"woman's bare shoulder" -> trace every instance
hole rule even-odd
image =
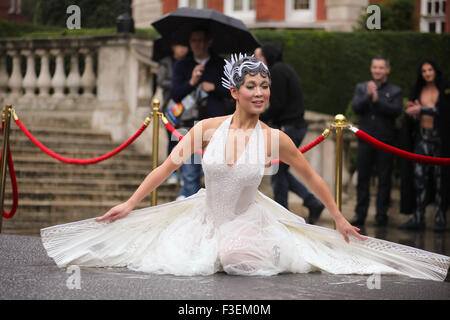
[[[222,122],[226,120],[230,115],[226,115],[228,116],[222,116],[204,119],[201,122],[202,130],[203,132],[208,131],[215,131],[222,123]]]

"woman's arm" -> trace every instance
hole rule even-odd
[[[198,150],[202,146],[203,126],[203,121],[201,121],[196,124],[174,148],[168,158],[159,166],[150,172],[134,193],[127,201],[112,208],[102,216],[96,219],[97,223],[108,219],[112,222],[123,217],[127,216],[140,201],[163,182],[191,156],[194,151]]]
[[[351,234],[360,239],[365,240],[367,239],[358,233],[360,229],[351,225],[340,212],[325,181],[318,175],[292,141],[284,132],[280,131],[279,133],[280,147],[279,152],[280,160],[289,165],[304,178],[312,192],[319,198],[329,211],[335,221],[337,230],[343,235],[346,242],[349,242],[348,234]]]

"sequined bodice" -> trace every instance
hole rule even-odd
[[[259,120],[253,131],[243,152],[238,158],[235,164],[232,166],[227,165],[225,158],[225,151],[227,136],[233,116],[230,116],[217,128],[210,141],[203,156],[202,162],[205,178],[206,198],[206,202],[208,209],[208,214],[213,220],[216,226],[220,226],[223,223],[231,220],[246,211],[249,206],[255,201],[256,192],[264,174],[264,167],[265,153],[264,138]]]

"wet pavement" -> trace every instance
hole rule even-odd
[[[206,276],[183,277],[179,276],[146,274],[132,271],[125,268],[80,268],[76,267],[58,268],[47,255],[38,237],[11,235],[0,235],[0,300],[108,300],[112,299],[131,300],[174,300],[180,302],[186,300],[203,300],[207,301],[224,300],[276,300],[280,301],[297,300],[450,300],[450,282],[443,282],[415,279],[401,276],[381,275],[332,275],[324,273],[288,274],[266,277],[233,276],[222,273]],[[174,303],[173,308],[178,307]]]
[[[442,282],[387,275],[332,275],[324,273],[286,274],[268,277],[255,277],[231,276],[224,273],[219,273],[209,276],[182,277],[169,275],[157,275],[134,272],[124,268],[58,268],[46,254],[39,237],[0,234],[0,300],[108,300],[112,299],[139,300],[155,300],[178,301],[170,306],[174,310],[184,304],[184,300],[210,301],[243,300],[287,301],[304,300],[450,300],[450,282]],[[389,225],[381,229],[374,226],[374,207],[370,208],[365,227],[361,230],[362,234],[450,256],[450,232],[436,233],[432,230],[433,222],[433,205],[427,209],[427,229],[422,232],[409,232],[400,230],[396,227],[410,218],[399,214],[394,205],[389,214]],[[300,198],[290,194],[290,211],[307,218],[307,210],[302,206]],[[346,194],[343,198],[342,212],[347,219],[353,218],[354,196]],[[333,221],[325,209],[317,225],[333,228]],[[270,190],[263,190],[264,193],[270,196]]]

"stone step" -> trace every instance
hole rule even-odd
[[[21,168],[27,168],[64,170],[68,170],[76,166],[74,165],[63,163],[43,153],[35,156],[19,155],[21,156],[13,155],[13,159],[15,170],[19,170]],[[134,168],[150,172],[151,168],[151,160],[148,156],[145,160],[132,160],[117,159],[114,157],[103,161],[86,166],[77,166],[78,167],[102,169],[119,170],[130,168]]]
[[[121,181],[125,181],[130,179],[135,180],[143,180],[149,172],[149,170],[128,169],[118,170],[112,170],[92,168],[80,166],[76,166],[69,169],[70,170],[59,169],[19,168],[15,169],[18,181],[23,178],[37,179],[42,178],[59,178],[74,179],[72,178],[91,180],[99,179],[104,180],[102,179]]]
[[[18,183],[19,193],[22,188],[29,189],[33,188],[36,190],[53,190],[57,189],[68,190],[88,190],[111,191],[132,191],[136,189],[143,180],[144,179],[129,179],[125,181],[102,179],[82,179],[78,178],[66,179],[58,177],[59,178],[22,178]],[[6,185],[8,189],[10,185],[9,180]]]
[[[25,127],[38,126],[61,128],[81,128],[90,129],[93,112],[90,110],[35,110],[23,109],[13,106],[16,110],[17,115]]]
[[[19,206],[24,201],[87,201],[95,202],[112,201],[125,201],[132,195],[133,191],[111,191],[89,190],[79,190],[75,191],[71,190],[58,189],[42,190],[19,188]],[[163,185],[158,188],[158,199],[175,199],[179,191],[179,187],[175,185]],[[9,201],[12,199],[12,192],[9,187],[5,192],[5,199]]]
[[[26,127],[29,132],[38,139],[54,136],[66,139],[72,139],[81,138],[94,140],[111,140],[111,137],[109,133],[104,133],[95,131],[95,130],[83,128],[75,128],[41,127]],[[11,138],[22,136],[25,136],[21,129],[16,125],[12,125],[10,133]]]
[[[14,217],[6,220],[19,224],[20,223],[37,222],[46,223],[52,225],[77,221],[99,216],[101,216],[113,207],[120,203],[120,201],[107,201],[101,202],[79,201],[35,201],[30,200],[26,201],[21,201],[20,205]],[[139,203],[134,209],[139,209],[151,206],[151,199],[149,195]],[[172,199],[164,198],[158,199],[158,205],[172,201]],[[5,207],[7,211],[10,207],[10,203],[5,202]]]
[[[100,140],[95,139],[75,138],[63,138],[55,136],[49,136],[42,139],[37,138],[37,140],[43,144],[46,147],[52,150],[56,149],[67,150],[72,149],[77,150],[81,149],[88,150],[95,150],[96,152],[104,154],[114,150],[120,146],[121,144],[126,142],[125,140],[121,143],[116,143],[106,139]],[[10,138],[11,149],[21,149],[24,147],[35,147],[35,145],[27,136],[23,135],[21,136],[15,136]],[[135,150],[130,149],[131,145],[121,152],[135,153]]]
[[[47,201],[64,200],[74,200],[97,201],[111,200],[112,201],[126,201],[132,194],[132,192],[121,191],[115,190],[111,191],[91,190],[69,190],[59,189],[39,190],[27,188],[19,188],[19,201],[26,200],[43,200]],[[175,198],[178,193],[179,186],[175,185],[163,185],[158,188],[158,197],[171,198]],[[5,190],[5,199],[12,199],[12,192],[10,187]]]
[[[52,151],[66,158],[83,159],[90,159],[98,157],[103,155],[113,150],[105,150],[105,152],[99,152],[98,150],[90,149],[91,150],[83,149],[76,149],[68,147],[63,148],[51,148]],[[12,145],[10,149],[13,157],[13,160],[15,156],[37,156],[42,155],[53,159],[54,158],[48,155],[36,146],[32,144],[18,148]],[[113,159],[117,159],[126,160],[130,159],[133,160],[138,160],[147,161],[151,162],[151,156],[147,154],[141,154],[137,152],[133,149],[129,147],[112,157],[103,161],[113,161]]]

